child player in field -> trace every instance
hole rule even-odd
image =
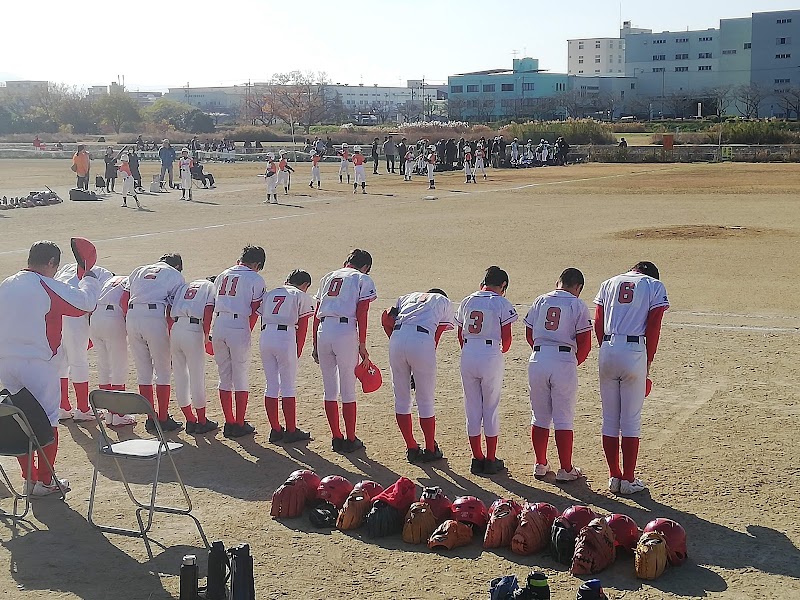
[[[312,166],[311,169],[311,182],[309,183],[309,187],[313,188],[315,183],[317,184],[317,188],[320,189],[320,167],[319,165],[321,158],[319,154],[316,150],[312,150],[311,153]]]
[[[193,161],[189,154],[189,150],[185,147],[181,152],[181,156],[179,160],[180,186],[182,191],[182,200],[187,200],[186,196],[186,192],[188,189],[188,200],[192,201],[192,180],[191,169],[193,165]]]
[[[357,189],[359,184],[361,185],[363,195],[367,193],[365,189],[366,183],[366,173],[364,164],[366,159],[361,153],[361,146],[355,146],[352,160],[354,167],[355,180],[354,183],[353,194],[357,193]]]
[[[409,146],[406,153],[404,157],[405,164],[404,173],[404,181],[411,181],[412,179],[413,166],[415,161],[413,146]]]
[[[118,169],[123,178],[123,188],[122,186],[123,200],[122,207],[127,207],[127,199],[128,193],[132,195],[138,208],[142,208],[134,189],[134,184],[135,180],[131,172],[131,168],[129,164],[129,157],[127,153],[122,153],[121,158],[122,162]]]
[[[348,146],[345,142],[344,144],[343,142],[341,150],[337,153],[341,158],[340,166],[339,171],[339,175],[340,183],[343,183],[343,175],[346,174],[347,176],[347,183],[350,184],[351,179],[349,167],[350,157]]]

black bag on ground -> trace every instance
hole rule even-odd
[[[53,429],[45,411],[33,395],[26,388],[22,388],[18,393],[12,395],[7,389],[0,390],[0,403],[10,404],[20,409],[25,415],[42,448],[54,441]],[[20,449],[22,454],[26,454],[28,447],[28,438],[21,428],[13,428],[4,429],[0,445],[5,449]]]
[[[226,584],[228,580],[229,563],[227,554],[223,542],[219,541],[213,542],[208,554],[208,559],[207,578],[205,596],[205,600],[226,600],[227,596]]]
[[[229,549],[228,554],[230,558],[230,567],[231,571],[229,600],[255,600],[254,576],[253,571],[253,561],[248,543]]]
[[[102,201],[102,198],[97,196],[94,192],[83,190],[76,188],[72,188],[69,192],[69,196],[70,200],[75,201]]]

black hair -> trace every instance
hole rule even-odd
[[[373,261],[370,253],[365,250],[363,250],[356,248],[350,254],[347,259],[345,264],[349,264],[356,269],[360,269],[365,266],[371,267]]]
[[[659,279],[659,271],[655,264],[649,261],[640,261],[631,269],[644,275],[649,276],[655,279]]]
[[[205,278],[212,283],[214,283],[216,279],[216,277],[215,275],[211,275],[213,276],[209,276]]]
[[[486,271],[482,285],[503,287],[504,283],[508,288],[509,280],[507,272],[497,266],[490,266]]]
[[[576,285],[584,285],[585,283],[584,276],[581,271],[575,268],[566,268],[561,274],[558,281],[565,287],[572,287]]]
[[[311,284],[312,279],[309,273],[305,271],[296,269],[289,273],[286,279],[286,283],[294,286],[298,287],[304,284]]]
[[[163,254],[159,260],[171,266],[177,270],[181,272],[183,268],[183,264],[181,255],[177,253]]]
[[[264,249],[259,246],[246,245],[242,250],[240,261],[243,264],[253,264],[258,265],[259,269],[264,267],[266,259],[266,255]]]
[[[28,258],[28,267],[46,266],[54,259],[56,266],[60,264],[61,250],[54,242],[48,241],[37,241],[30,247]]]
[[[446,293],[441,289],[437,288],[431,288],[428,292],[428,293],[432,293],[439,294],[445,297],[448,297]]]

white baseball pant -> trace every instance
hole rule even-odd
[[[92,316],[90,324],[90,333],[97,359],[98,381],[101,385],[125,385],[128,373],[128,349],[126,325],[118,306],[108,312],[115,312],[120,318],[105,316],[104,307],[101,306]],[[97,316],[102,312],[104,316]]]
[[[192,324],[187,317],[181,317],[176,321],[171,330],[170,341],[175,393],[178,406],[182,408],[191,405],[196,409],[206,408],[205,361],[205,337],[202,323]]]
[[[339,173],[338,171],[340,177],[341,176],[345,175],[349,176],[349,161],[345,160],[340,161]]]
[[[412,178],[414,167],[414,161],[405,161],[405,167],[404,174],[405,172],[405,177],[407,180],[411,180]]]
[[[432,163],[427,163],[427,173],[429,181],[433,181],[434,177],[435,165],[431,164]]]
[[[278,183],[278,175],[274,175],[266,178],[267,184],[267,192],[268,196],[275,194],[277,189]]]
[[[475,162],[474,174],[476,174],[480,171],[482,175],[486,176],[485,166],[483,158],[477,158]]]
[[[464,164],[464,170],[467,180],[471,179],[472,175],[473,175],[471,166],[469,162],[465,161]]]
[[[251,335],[248,318],[244,317],[235,318],[229,313],[218,313],[214,321],[212,335],[212,343],[214,351],[214,357],[218,367],[219,375],[218,389],[226,391],[249,391],[249,354],[251,343]]]
[[[503,357],[497,345],[484,345],[482,340],[477,340],[472,343],[474,350],[468,342],[464,347],[460,362],[466,420],[467,433],[469,437],[480,435],[482,426],[485,437],[499,436],[500,425],[498,412],[504,373],[504,364]]]
[[[89,381],[88,343],[89,339],[89,320],[87,316],[63,318],[62,341],[55,358],[59,368],[59,378],[68,378],[74,383],[84,383]]]
[[[52,427],[57,427],[59,423],[60,395],[59,366],[55,360],[45,361],[37,359],[28,359],[7,357],[0,360],[0,382],[11,394],[15,394],[23,388],[27,388],[40,404],[46,413]]]
[[[134,194],[134,179],[132,176],[124,175],[122,183],[122,192],[123,196],[132,195]]]
[[[366,174],[364,165],[359,165],[354,167],[355,179],[356,184],[366,183]]]
[[[266,381],[265,397],[272,398],[286,397],[296,397],[296,380],[298,363],[295,327],[289,327],[281,330],[277,329],[278,325],[274,323],[269,323],[262,332],[259,341],[260,352]]]
[[[647,354],[643,336],[639,338],[640,343],[627,342],[627,336],[612,336],[611,340],[602,342],[599,357],[599,382],[603,417],[602,426],[602,435],[614,437],[621,435],[625,437],[639,437],[641,430],[641,412],[643,408],[647,373]]]
[[[186,170],[182,170],[180,174],[180,185],[182,190],[190,190],[192,183],[192,179],[190,171]]]
[[[395,413],[400,414],[412,414],[412,396],[410,382],[412,374],[414,378],[418,413],[420,418],[429,418],[435,416],[435,390],[437,370],[435,344],[432,332],[428,333],[420,332],[413,326],[404,326],[392,333],[389,345],[389,359],[395,402]]]
[[[546,429],[553,424],[555,430],[572,430],[577,402],[578,383],[576,358],[573,352],[559,352],[559,346],[541,346],[540,351],[533,352],[528,368],[530,399],[532,414],[531,424]]]
[[[311,183],[320,183],[320,168],[317,164],[316,166],[312,166],[311,171]]]
[[[319,325],[317,351],[323,379],[324,401],[337,401],[337,396],[341,395],[341,403],[356,402],[356,379],[354,370],[359,361],[358,344],[358,338],[355,321],[351,319],[348,323],[341,323],[337,317],[328,317]]]
[[[127,312],[127,332],[130,347],[137,373],[137,385],[153,385],[155,372],[155,385],[170,385],[171,366],[169,340],[169,335],[163,309],[148,310],[147,305],[136,305]]]
[[[289,179],[289,175],[288,171],[278,171],[277,176],[277,184],[282,187],[287,187]]]

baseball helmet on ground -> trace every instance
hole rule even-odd
[[[605,518],[606,522],[613,531],[615,535],[616,545],[632,551],[636,546],[640,536],[640,532],[638,526],[632,518],[623,514],[611,514]]]
[[[486,526],[488,522],[488,510],[484,503],[479,499],[473,496],[463,496],[458,498],[453,502],[451,510],[454,520],[471,524],[478,528],[482,528]]]
[[[589,522],[598,517],[597,516],[592,509],[586,506],[578,505],[573,505],[564,511],[561,516],[569,522],[575,529],[576,533],[589,524]]]
[[[310,470],[305,469],[303,470],[296,470],[289,475],[288,480],[303,479],[310,489],[315,490],[319,487],[321,480],[319,476],[314,472]]]
[[[686,560],[688,555],[687,548],[687,537],[685,529],[677,522],[669,519],[661,518],[657,518],[646,525],[643,531],[645,533],[656,531],[662,534],[666,540],[668,559],[670,564],[674,566],[680,565]]]
[[[354,486],[350,481],[343,477],[339,476],[329,476],[322,479],[317,489],[317,498],[329,502],[340,509],[344,503]]]
[[[384,491],[384,487],[374,481],[368,480],[363,480],[354,485],[353,491],[360,491],[371,500],[376,496]]]

